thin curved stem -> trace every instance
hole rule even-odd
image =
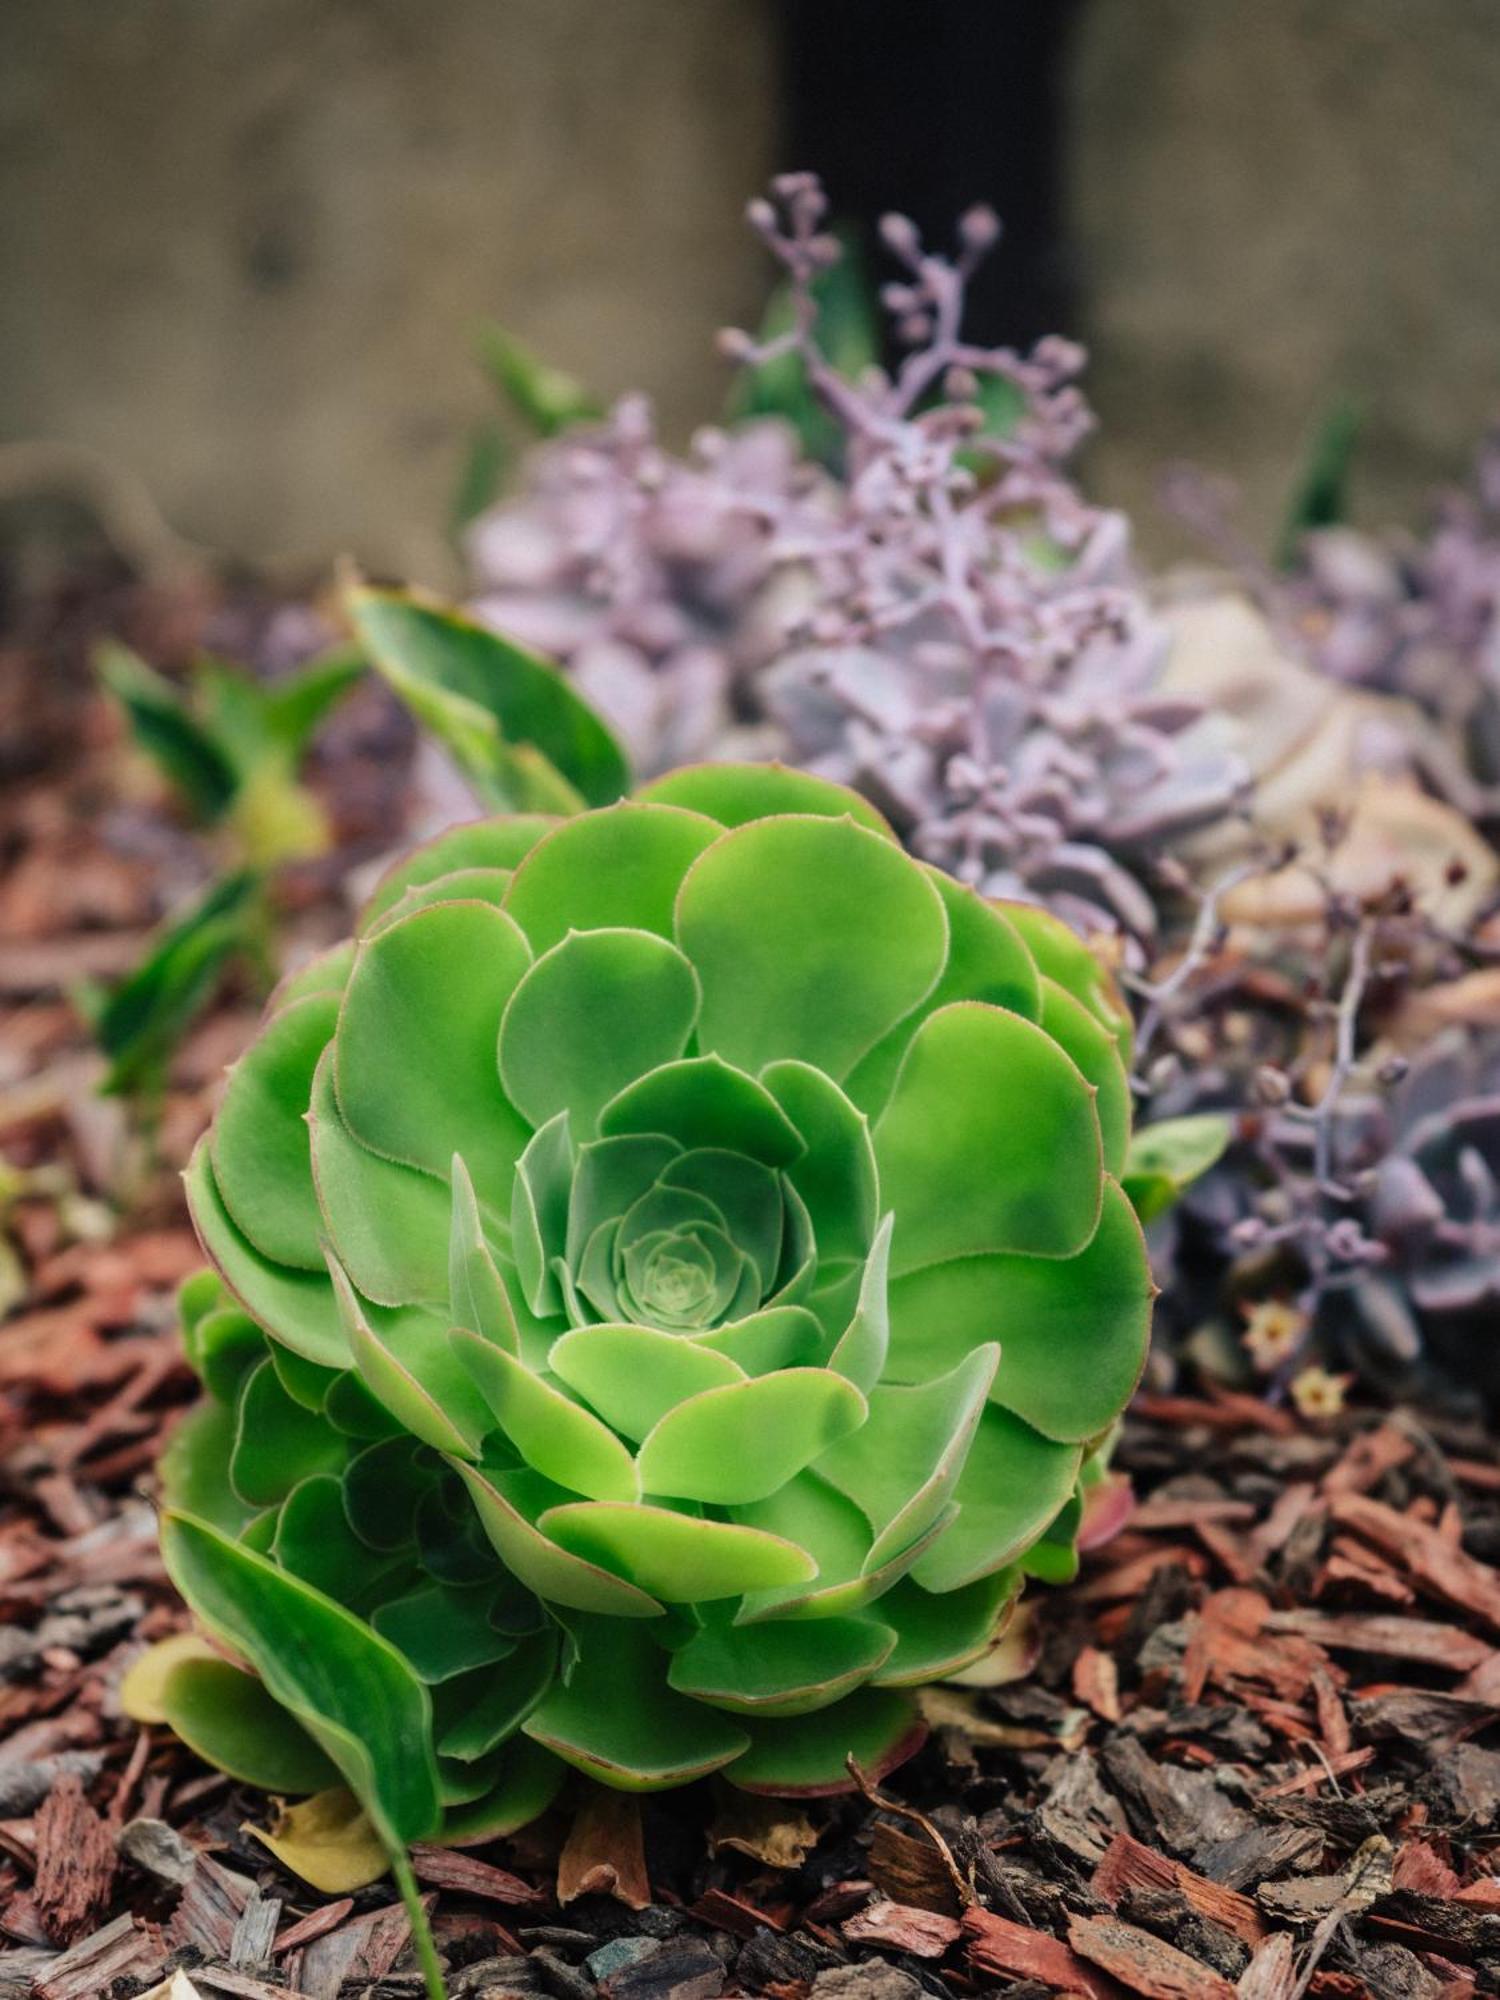
[[[410,1923],[414,1950],[425,1983],[428,2000],[447,2000],[447,1992],[441,1963],[408,1854],[402,1849],[391,1852],[390,1860],[391,1870]]]

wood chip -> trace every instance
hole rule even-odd
[[[786,1929],[785,1919],[780,1912],[758,1904],[753,1904],[718,1887],[711,1887],[691,1906],[693,1915],[704,1924],[742,1938],[752,1937],[760,1930],[769,1929],[780,1932]]]
[[[516,1907],[538,1907],[548,1900],[544,1892],[510,1872],[479,1860],[461,1851],[417,1844],[411,1850],[413,1870],[420,1881],[436,1888],[444,1888],[483,1900]]]
[[[279,1956],[335,1929],[354,1909],[354,1898],[346,1896],[326,1904],[294,1922],[277,1935],[273,1948],[273,1956]]]
[[[1131,1992],[1145,1996],[1149,2000],[1236,2000],[1234,1987],[1218,1973],[1150,1933],[1113,1918],[1072,1916],[1068,1924],[1069,1943],[1078,1955],[1103,1969]]]
[[[1128,1889],[1175,1889],[1198,1914],[1233,1932],[1253,1948],[1263,1939],[1266,1930],[1253,1901],[1200,1875],[1181,1862],[1164,1856],[1125,1833],[1116,1837],[1092,1877],[1091,1887],[1097,1896],[1113,1909]]]
[[[166,1957],[166,1946],[159,1930],[126,1912],[56,1958],[35,1985],[35,2000],[98,2000],[117,1981],[130,1977],[143,1983],[158,1975]]]
[[[1391,1471],[1407,1463],[1414,1456],[1416,1445],[1412,1438],[1393,1424],[1384,1423],[1376,1429],[1358,1436],[1320,1482],[1327,1495],[1367,1493]]]
[[[301,1953],[300,1991],[311,2000],[338,2000],[343,1982],[376,1982],[389,1973],[411,1941],[410,1923],[400,1903],[349,1921],[337,1930],[315,1940]],[[433,1897],[423,1897],[423,1908],[431,1911]]]
[[[644,1909],[652,1900],[645,1859],[639,1800],[634,1795],[592,1786],[579,1806],[558,1863],[556,1898],[563,1907],[585,1894],[608,1895],[632,1909]]]
[[[1500,1574],[1457,1547],[1439,1531],[1378,1502],[1359,1495],[1339,1495],[1331,1502],[1333,1516],[1400,1564],[1420,1587],[1469,1613],[1500,1633]]]
[[[1272,1612],[1266,1621],[1268,1631],[1295,1633],[1329,1650],[1409,1660],[1457,1672],[1468,1672],[1496,1655],[1495,1649],[1482,1639],[1453,1625],[1383,1614],[1329,1614],[1308,1608]]]
[[[959,1919],[881,1898],[846,1920],[841,1927],[845,1938],[854,1943],[869,1943],[925,1959],[940,1959],[962,1934],[963,1926]]]
[[[67,1946],[84,1933],[92,1930],[107,1910],[117,1865],[115,1831],[87,1801],[80,1777],[70,1774],[61,1777],[39,1810],[35,1820],[36,1870],[33,1893],[37,1909],[53,1941]]]
[[[1292,1796],[1299,1793],[1315,1791],[1324,1784],[1367,1766],[1375,1759],[1375,1746],[1367,1745],[1337,1757],[1323,1759],[1295,1775],[1256,1792],[1257,1801],[1264,1802]]]
[[[1120,1985],[1055,1937],[1005,1919],[975,1905],[966,1912],[961,1922],[971,1963],[981,1972],[1035,1980],[1059,1993],[1086,1995],[1086,2000],[1119,2000]]]
[[[1238,2000],[1294,2000],[1297,1985],[1293,1935],[1288,1930],[1273,1932],[1258,1948],[1236,1985]]]

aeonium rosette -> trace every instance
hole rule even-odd
[[[1119,1005],[1085,948],[1039,911],[1000,908],[905,854],[868,804],[838,786],[782,768],[718,765],[675,772],[633,800],[566,818],[510,817],[461,826],[416,852],[376,892],[355,942],[282,989],[187,1176],[193,1213],[216,1272],[188,1288],[189,1349],[211,1395],[169,1453],[164,1544],[172,1573],[206,1629],[248,1667],[191,1659],[169,1677],[162,1709],[188,1739],[244,1777],[298,1788],[257,1766],[255,1718],[277,1704],[276,1759],[305,1724],[304,1791],[341,1773],[392,1842],[501,1832],[541,1808],[569,1766],[622,1789],[661,1789],[717,1771],[752,1791],[833,1791],[848,1783],[847,1758],[879,1772],[918,1740],[908,1689],[972,1664],[994,1644],[1026,1569],[1066,1573],[1085,1465],[1123,1407],[1144,1362],[1152,1288],[1140,1229],[1119,1183],[1130,1119]]]

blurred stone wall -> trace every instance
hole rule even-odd
[[[142,481],[181,532],[237,555],[318,563],[348,549],[372,565],[445,581],[444,521],[467,437],[493,405],[472,357],[475,323],[493,315],[606,393],[642,384],[677,437],[718,407],[726,372],[711,351],[714,328],[757,313],[767,274],[739,214],[773,159],[779,111],[774,0],[0,0],[0,439],[48,437],[89,444]],[[1432,483],[1458,475],[1478,430],[1500,407],[1500,0],[1087,0],[1079,7],[1065,91],[1072,260],[1104,428],[1090,476],[1139,512],[1148,545],[1182,546],[1151,503],[1161,463],[1182,456],[1241,479],[1254,531],[1269,531],[1311,428],[1339,392],[1362,396],[1370,415],[1359,497],[1368,518],[1414,517]]]
[[[1185,456],[1242,480],[1248,523],[1263,537],[1277,520],[1301,447],[1335,395],[1353,392],[1369,420],[1357,473],[1359,513],[1373,521],[1417,518],[1429,487],[1460,475],[1481,429],[1500,414],[1500,12],[1492,0],[1090,0],[1079,21],[1069,87],[1071,209],[1093,367],[1090,386],[1104,423],[1091,470],[1110,495],[1147,511],[1162,459]],[[1168,535],[1142,511],[1148,541]]]
[[[86,443],[142,479],[178,530],[243,557],[321,561],[346,550],[393,570],[442,579],[444,522],[467,435],[493,404],[472,360],[475,323],[492,315],[606,394],[639,384],[656,394],[665,424],[680,433],[718,407],[726,372],[711,350],[715,327],[758,311],[766,279],[739,215],[767,172],[775,96],[765,0],[0,0],[0,439],[48,437]]]

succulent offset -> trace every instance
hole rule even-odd
[[[210,1393],[168,1454],[164,1546],[172,1573],[204,1626],[253,1672],[200,1658],[170,1676],[164,1710],[189,1741],[246,1779],[307,1791],[342,1774],[391,1843],[502,1831],[539,1811],[570,1766],[624,1789],[660,1789],[715,1771],[764,1792],[844,1789],[847,1758],[880,1772],[919,1740],[907,1689],[973,1663],[995,1643],[1025,1571],[1068,1575],[1085,1471],[1143,1367],[1152,1294],[1141,1231],[1119,1181],[1128,1137],[1127,1020],[1096,962],[1062,925],[1029,908],[1005,912],[904,853],[870,806],[834,784],[775,766],[718,765],[676,772],[635,799],[561,819],[518,815],[457,827],[397,866],[366,909],[357,939],[282,988],[187,1175],[193,1213],[212,1265],[185,1297],[188,1350]]]

